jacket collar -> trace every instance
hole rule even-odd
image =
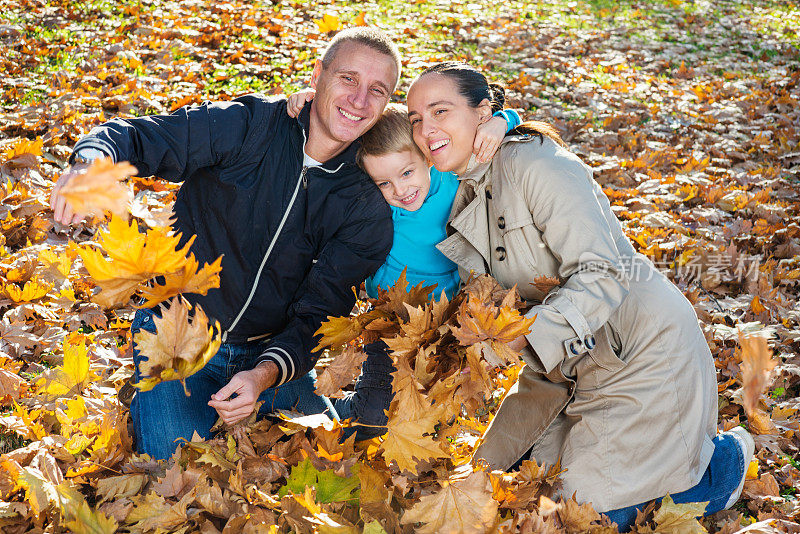
[[[348,164],[355,165],[356,154],[360,146],[360,138],[349,145],[343,152],[323,163],[322,168],[328,171],[337,170],[343,164]],[[303,149],[308,139],[310,128],[310,118],[311,102],[307,102],[302,109],[296,120],[302,130],[304,138],[303,143]]]
[[[488,228],[488,208],[487,193],[491,191],[491,175],[490,170],[492,162],[478,163],[474,153],[470,158],[465,172],[458,177],[461,182],[452,205],[449,226],[457,231],[437,246],[446,256],[466,270],[481,273],[487,272],[488,267],[491,263],[491,241]],[[505,137],[501,144],[530,141],[531,135],[515,135]]]
[[[475,154],[471,154],[466,170],[462,175],[457,177],[461,181],[471,181],[476,184],[480,182],[487,174],[492,162],[479,163]],[[518,135],[507,135],[501,142],[500,146],[510,143],[525,142],[529,141],[532,136],[528,134],[520,134]]]

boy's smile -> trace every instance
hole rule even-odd
[[[390,205],[410,211],[416,211],[422,206],[428,194],[430,187],[430,179],[429,170],[425,160],[416,150],[409,149],[401,152],[395,152],[382,155],[366,155],[363,159],[364,168],[379,188],[385,199]]]

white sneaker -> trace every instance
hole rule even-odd
[[[737,502],[741,494],[750,463],[754,455],[755,445],[754,441],[750,433],[741,426],[738,426],[726,432],[734,437],[743,454],[744,462],[744,472],[741,480],[738,486],[725,505],[725,509],[727,509]]]

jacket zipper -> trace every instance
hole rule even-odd
[[[229,332],[233,330],[238,323],[254,297],[262,272],[292,208],[297,196],[301,182],[304,190],[307,189],[308,183],[307,174],[309,166],[303,165],[298,181],[288,206],[261,262],[254,281],[247,299],[232,323],[223,333],[220,340],[225,344]],[[345,163],[341,163],[336,169],[330,170],[319,167],[322,171],[331,174],[338,172]],[[305,147],[307,140],[305,132],[301,127],[303,137],[302,154],[305,154]]]
[[[287,219],[295,202],[301,183],[305,184],[306,178],[306,174],[308,167],[304,166],[303,167],[289,204],[285,212],[262,260],[253,283],[248,297],[234,320],[222,336],[222,343],[226,342],[228,333],[235,328],[254,297],[262,272]]]

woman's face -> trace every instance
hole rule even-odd
[[[481,102],[478,107],[471,107],[466,98],[460,94],[456,82],[446,76],[436,73],[429,73],[419,78],[409,89],[407,103],[414,140],[422,151],[439,171],[463,174],[473,152],[473,146],[478,125],[491,117],[491,108],[488,98]]]

